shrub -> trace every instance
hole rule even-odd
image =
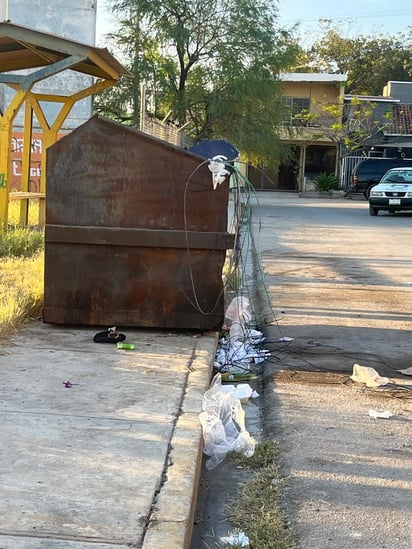
[[[8,230],[3,233],[0,232],[0,257],[30,257],[37,252],[43,249],[44,243],[44,235],[43,230],[36,230],[25,227],[10,226]]]
[[[321,173],[313,180],[316,190],[325,192],[333,190],[337,190],[340,189],[340,183],[338,177],[332,174]]]

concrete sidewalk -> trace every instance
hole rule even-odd
[[[209,332],[202,335],[151,330],[120,329],[136,347],[133,351],[118,350],[114,344],[94,344],[92,336],[103,328],[56,326],[36,322],[0,344],[0,413],[1,417],[0,458],[0,549],[79,549],[102,548],[183,549],[189,545],[201,459],[201,428],[198,420],[203,394],[209,386],[217,343],[217,333]]]

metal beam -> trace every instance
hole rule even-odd
[[[224,250],[233,248],[235,235],[221,232],[206,232],[175,230],[169,230],[134,228],[115,228],[109,227],[53,225],[49,223],[46,227],[45,242],[97,245],[106,245],[160,248],[215,250]]]

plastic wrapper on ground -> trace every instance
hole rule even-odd
[[[388,378],[380,376],[378,372],[372,368],[362,366],[358,364],[354,364],[353,369],[353,374],[349,377],[354,381],[360,383],[365,383],[367,387],[376,387],[388,384],[390,382]]]
[[[204,452],[209,458],[206,462],[206,467],[210,470],[214,468],[225,459],[228,452],[233,451],[239,452],[247,457],[251,457],[254,453],[255,447],[255,440],[250,435],[246,429],[245,424],[245,415],[240,401],[235,395],[233,391],[227,392],[222,391],[221,374],[216,374],[213,379],[209,390],[205,392],[202,404],[203,411],[199,416],[203,431],[204,448]]]

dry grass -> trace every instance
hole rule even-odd
[[[2,258],[0,269],[0,333],[1,337],[7,337],[17,329],[34,318],[39,318],[43,302],[44,257],[43,251],[41,251],[29,258],[16,258],[10,257]]]
[[[39,318],[43,302],[44,267],[43,232],[36,229],[18,227],[13,225],[17,223],[19,215],[19,206],[18,202],[10,203],[9,215],[10,229],[5,233],[0,235],[0,337],[5,338],[29,321],[34,318]],[[32,216],[38,219],[38,204],[36,213],[36,207],[32,207]]]
[[[33,227],[38,226],[39,220],[39,199],[33,199],[29,200],[28,217],[28,226]],[[9,224],[13,225],[17,225],[19,223],[20,215],[20,200],[13,200],[9,202],[8,218]]]

